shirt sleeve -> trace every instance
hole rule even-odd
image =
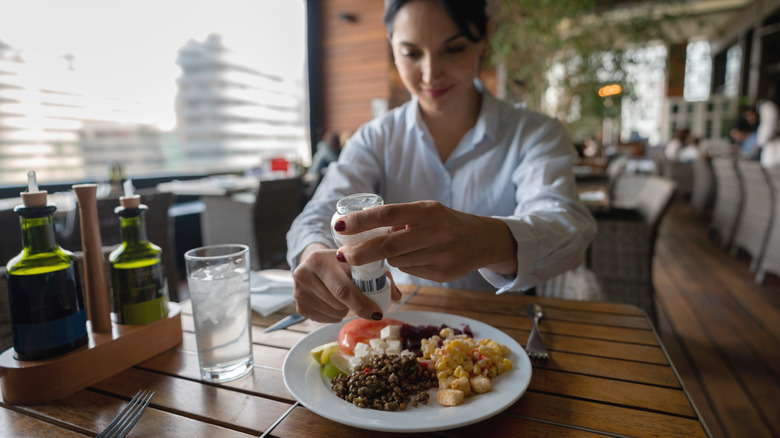
[[[512,216],[498,217],[506,223],[517,244],[517,273],[514,277],[502,275],[485,268],[479,270],[480,274],[497,289],[499,294],[508,291],[526,290],[581,264],[586,250],[596,232],[595,220],[580,200],[571,168],[574,149],[564,127],[556,120],[549,120],[523,142],[528,150],[512,176],[516,191],[516,207]]]
[[[379,193],[383,179],[382,172],[383,167],[378,151],[384,143],[381,132],[376,123],[372,122],[360,128],[346,143],[337,162],[331,164],[312,198],[293,222],[287,234],[287,260],[293,271],[298,265],[298,258],[306,247],[314,243],[320,243],[330,248],[337,248],[330,229],[330,220],[336,209],[336,204],[342,197],[356,193]]]

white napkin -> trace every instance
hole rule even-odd
[[[594,202],[598,201],[602,201],[606,199],[606,194],[602,191],[586,191],[579,194],[580,200],[585,202],[589,201]]]
[[[294,284],[291,272],[283,270],[271,269],[260,271],[250,271],[250,305],[253,310],[259,313],[264,317],[268,316],[294,302],[293,294]]]

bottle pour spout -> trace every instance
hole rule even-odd
[[[21,193],[22,200],[25,207],[43,207],[47,205],[47,191],[41,191],[38,186],[36,174],[35,170],[30,170],[27,175],[28,177],[28,190]]]

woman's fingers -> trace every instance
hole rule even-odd
[[[363,294],[350,280],[348,266],[337,262],[335,251],[329,249],[312,252],[294,272],[295,288],[294,295],[299,313],[314,320],[324,322],[333,322],[342,319],[351,308],[358,316],[368,319],[382,319],[381,308]]]
[[[408,225],[418,223],[421,218],[421,214],[425,209],[440,203],[433,201],[418,201],[418,202],[398,204],[392,204],[371,208],[344,216],[338,222],[344,223],[337,226],[337,230],[342,234],[351,235],[381,227],[392,227],[395,229],[400,229],[404,228]]]
[[[426,233],[424,238],[419,237],[422,230],[410,227],[382,236],[380,236],[358,244],[343,247],[338,250],[344,257],[347,262],[352,265],[361,265],[379,260],[392,258],[401,255],[408,255],[432,246],[432,241],[437,237],[431,233]]]

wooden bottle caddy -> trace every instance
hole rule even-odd
[[[180,304],[176,303],[169,303],[169,313],[168,317],[146,325],[127,325],[113,324],[110,333],[95,333],[88,321],[88,345],[67,354],[50,359],[38,361],[19,361],[14,358],[15,350],[11,347],[0,355],[0,370],[3,401],[11,404],[26,405],[44,403],[70,395],[157,355],[181,343],[182,337]]]
[[[84,184],[73,187],[79,202],[78,207],[81,218],[82,248],[84,252],[85,286],[85,297],[89,322],[87,326],[89,340],[87,345],[69,353],[50,359],[38,361],[19,361],[14,358],[15,350],[11,348],[0,354],[0,385],[5,403],[24,405],[44,403],[70,395],[157,355],[179,344],[182,339],[180,304],[169,302],[167,318],[143,325],[125,325],[115,324],[110,321],[109,299],[96,204],[96,184]]]

